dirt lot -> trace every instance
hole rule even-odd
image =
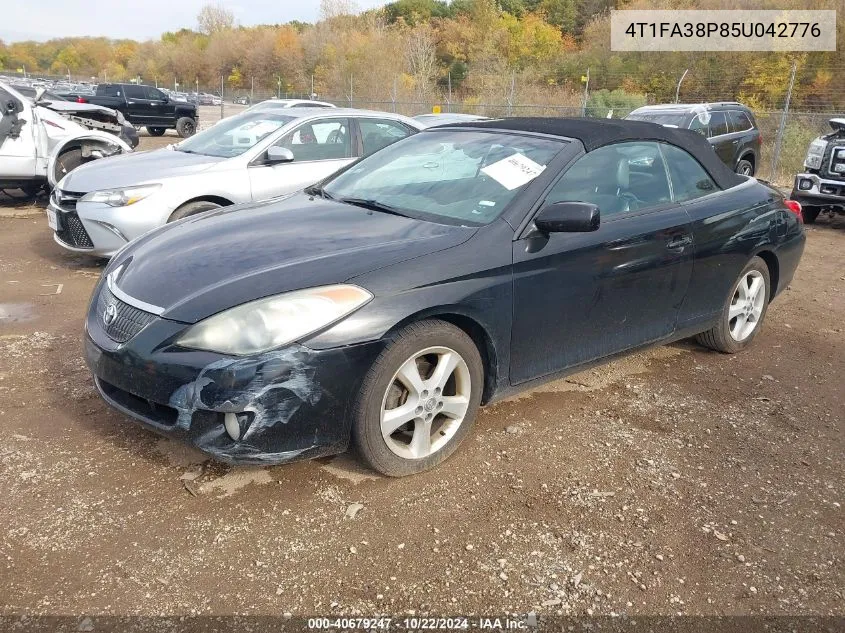
[[[845,602],[843,491],[845,396],[845,222],[825,220],[808,231],[808,247],[793,285],[770,308],[764,330],[750,351],[732,358],[682,343],[639,354],[485,409],[473,433],[456,456],[436,471],[403,480],[383,479],[357,466],[354,455],[267,469],[225,467],[142,429],[107,408],[95,393],[80,351],[82,314],[102,263],[64,253],[52,240],[42,211],[7,202],[0,209],[0,435],[0,614],[327,614],[514,612],[581,614],[843,614]]]

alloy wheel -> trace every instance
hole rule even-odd
[[[381,431],[388,448],[395,454],[406,459],[422,459],[437,452],[451,440],[464,420],[470,404],[471,386],[470,372],[464,359],[453,349],[438,346],[424,349],[414,354],[401,365],[392,378],[384,396],[381,408]]]
[[[762,274],[756,270],[749,270],[740,280],[735,289],[728,313],[729,329],[732,338],[738,342],[742,342],[752,334],[758,326],[762,315],[766,296],[765,282]]]

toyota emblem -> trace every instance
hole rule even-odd
[[[105,309],[103,315],[103,320],[106,325],[110,325],[115,319],[117,315],[117,309],[115,303],[109,303]]]

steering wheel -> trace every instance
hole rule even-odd
[[[637,196],[630,192],[626,191],[627,192],[621,192],[616,196],[620,199],[625,201],[623,212],[640,209],[642,202]]]

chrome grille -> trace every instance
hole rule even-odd
[[[124,302],[117,298],[107,287],[103,287],[98,298],[97,309],[97,322],[109,338],[119,343],[124,343],[132,338],[156,318],[156,315],[139,309]],[[109,310],[109,317],[105,316]],[[105,322],[108,317],[109,323]]]

